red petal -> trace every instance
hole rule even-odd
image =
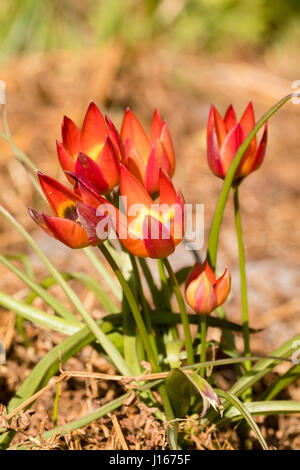
[[[267,122],[264,127],[264,130],[263,135],[257,149],[255,156],[250,172],[254,171],[258,169],[262,163],[264,159],[266,149],[268,133],[267,126]]]
[[[82,152],[88,154],[92,158],[96,158],[103,145],[108,132],[105,121],[100,111],[95,103],[91,102],[86,113],[83,124],[81,134]]]
[[[225,176],[227,172],[235,155],[235,154],[245,137],[244,132],[240,124],[238,122],[235,127],[231,129],[221,147],[220,152],[222,162],[222,166],[225,174]],[[247,157],[247,151],[243,158]]]
[[[100,193],[104,193],[108,191],[109,185],[97,163],[92,159],[86,155],[80,153],[76,161],[75,168],[75,173],[79,175],[89,182],[93,188]]]
[[[252,102],[250,101],[247,106],[240,120],[240,123],[246,135],[252,130],[255,124],[255,118],[253,106]]]
[[[213,105],[211,105],[210,114],[209,114],[207,131],[208,130],[209,132],[212,127],[213,127],[217,137],[217,142],[219,147],[221,146],[226,137],[227,133],[226,127],[225,124],[218,111]]]
[[[220,150],[219,141],[214,121],[214,108],[212,105],[210,112],[207,127],[207,156],[208,164],[212,172],[216,175],[222,178],[226,175],[225,174],[222,164],[220,154]]]
[[[195,304],[194,308],[198,313],[203,314],[208,314],[212,312],[217,306],[217,301],[215,293],[213,287],[210,282],[205,272],[202,272],[197,280],[198,281],[194,281],[197,286],[195,300]]]
[[[77,156],[81,149],[81,134],[78,128],[72,120],[66,116],[64,116],[62,127],[62,135],[63,143],[65,147],[69,152],[74,159]]]
[[[162,120],[160,115],[157,109],[155,109],[153,116],[153,117],[150,130],[150,140],[152,144],[156,139],[161,137],[161,134],[164,123]]]
[[[127,108],[123,121],[121,129],[121,137],[124,143],[128,138],[133,142],[137,150],[146,164],[148,157],[150,150],[150,143],[149,139],[144,130],[144,129],[136,117],[129,108]]]
[[[241,119],[240,118],[240,123],[244,131],[245,137],[246,137],[253,128],[255,125],[255,118],[253,106],[252,102],[250,101]],[[256,149],[256,137],[254,137],[251,142],[250,147],[252,153],[254,154],[254,153]]]
[[[51,232],[46,224],[44,219],[44,215],[34,209],[28,208],[29,213],[31,217],[36,223],[38,225],[50,236],[54,237],[53,233]]]
[[[217,306],[219,306],[224,303],[227,298],[230,291],[231,283],[231,277],[228,268],[226,268],[224,273],[217,281],[215,285],[215,290],[217,301]]]
[[[104,144],[103,148],[97,160],[97,165],[98,165],[105,180],[108,184],[108,188],[105,192],[109,191],[115,186],[119,183],[119,161],[109,137],[107,137]]]
[[[146,190],[133,174],[132,174],[123,166],[125,165],[120,164],[120,192],[122,197],[127,197],[127,212],[133,204],[140,204],[145,206],[145,208],[150,210],[152,205],[154,204],[153,201]]]
[[[167,123],[165,122],[162,129],[161,136],[161,142],[162,142],[167,154],[170,166],[170,168],[169,175],[172,177],[174,173],[175,167],[175,156],[171,136],[168,129]]]
[[[145,246],[148,253],[151,258],[163,258],[167,257],[174,252],[175,248],[174,242],[169,231],[159,220],[154,217],[146,216],[143,223],[143,237]]]
[[[207,260],[206,260],[201,264],[198,262],[196,263],[190,272],[187,279],[186,283],[186,287],[195,279],[200,276],[201,273],[205,271],[206,275],[208,279],[211,284],[215,284],[216,280],[214,272],[210,266]]]
[[[146,168],[145,177],[145,186],[150,195],[159,191],[159,172],[162,167],[168,174],[170,171],[170,166],[167,154],[164,147],[158,138],[154,143],[151,150]]]
[[[75,166],[75,162],[73,158],[64,147],[62,143],[57,140],[56,142],[57,148],[58,158],[63,171],[74,171]],[[66,175],[67,177],[73,185],[74,181],[67,173]]]
[[[189,277],[186,287],[186,299],[189,305],[194,309],[200,314],[208,314],[215,309],[216,305],[216,296],[213,287],[210,282],[204,270],[201,270],[202,267],[198,263],[193,269]]]
[[[71,248],[75,249],[85,247],[89,245],[88,237],[82,226],[72,220],[67,219],[59,217],[50,217],[44,214],[44,220],[48,228],[55,238]]]
[[[226,128],[227,132],[228,132],[236,125],[237,121],[236,115],[234,109],[232,105],[230,105],[225,115],[224,121]]]
[[[109,234],[109,221],[108,217],[103,214],[98,210],[94,208],[81,203],[77,203],[77,209],[80,222],[86,233],[87,233],[90,244],[97,245],[101,243],[106,240]]]
[[[127,139],[124,144],[125,148],[125,164],[128,170],[139,180],[141,184],[144,184],[144,180],[146,168],[145,164],[143,160],[137,151],[134,145],[131,140]]]
[[[174,208],[174,216],[170,231],[176,247],[180,242],[181,242],[184,236],[185,230],[185,224],[184,226],[185,218],[185,210],[184,199],[180,191],[177,192],[176,200]]]
[[[160,204],[166,204],[170,206],[171,206],[176,203],[176,201],[177,195],[173,184],[171,180],[166,171],[162,168],[160,168],[159,173],[159,188]]]
[[[76,218],[76,202],[80,202],[81,198],[72,191],[54,179],[39,172],[38,171],[39,182],[40,180],[41,187],[49,203],[49,204],[55,215],[72,219]]]
[[[119,161],[124,162],[125,155],[124,148],[121,138],[119,133],[112,122],[108,116],[105,116],[105,120],[107,125],[108,130],[108,134],[109,136],[117,156],[118,156],[119,160]]]

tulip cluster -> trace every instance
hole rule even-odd
[[[137,118],[130,109],[126,110],[119,134],[111,120],[102,114],[95,104],[91,103],[85,115],[81,129],[68,117],[64,117],[62,125],[62,141],[57,141],[58,158],[65,175],[73,186],[72,190],[50,177],[40,173],[38,175],[41,187],[53,212],[52,216],[29,209],[30,215],[46,233],[72,248],[82,248],[90,245],[99,245],[107,238],[110,227],[114,229],[125,249],[137,257],[167,258],[184,238],[184,199],[180,192],[175,190],[171,180],[175,169],[174,150],[167,124],[155,109],[149,135],[145,131]],[[254,125],[254,111],[250,102],[241,119],[237,121],[234,109],[230,105],[223,120],[214,105],[210,111],[207,128],[207,155],[210,168],[217,176],[224,178],[238,148]],[[207,261],[203,265],[197,264],[192,270],[186,282],[186,301],[198,314],[208,314],[225,301],[230,289],[230,276],[228,268],[218,280]],[[258,168],[263,161],[267,139],[267,126],[259,144],[253,139],[240,164],[235,176],[235,183],[239,183],[246,176]],[[122,209],[112,204],[111,192],[118,184]],[[152,199],[159,195],[159,205]]]

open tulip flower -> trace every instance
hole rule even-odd
[[[150,131],[150,136],[147,135],[144,129],[132,111],[127,107],[121,129],[121,137],[124,144],[125,152],[125,165],[137,178],[145,187],[150,194],[154,194],[159,192],[159,169],[162,167],[171,178],[174,173],[175,165],[174,152],[170,134],[168,128],[167,123],[162,120],[157,110],[154,113]]]
[[[94,236],[96,231],[92,226],[95,218],[91,217],[86,218],[82,211],[85,205],[93,207],[95,211],[100,208],[101,213],[109,214],[113,227],[125,248],[131,253],[139,257],[164,258],[170,255],[183,238],[184,232],[184,201],[180,191],[176,192],[170,179],[164,170],[160,168],[159,179],[160,204],[155,204],[144,187],[137,179],[124,165],[120,164],[120,194],[125,213],[117,208],[98,193],[79,175],[71,175],[78,180],[78,187],[84,204],[77,204],[79,217],[83,227]]]
[[[77,205],[82,201],[81,197],[54,179],[39,172],[38,175],[41,187],[55,216],[49,216],[30,208],[29,212],[34,221],[49,235],[71,248],[82,248],[94,243],[89,238],[79,221],[77,209]],[[105,216],[97,215],[98,222]],[[86,211],[92,211],[87,206]],[[97,238],[96,244],[101,243]]]
[[[186,282],[185,295],[186,293],[186,299],[189,305],[199,314],[209,314],[219,306],[224,303],[228,296],[230,290],[231,280],[230,272],[227,268],[222,276],[217,280],[215,274],[206,260],[202,265],[198,263],[194,266],[189,275]]]
[[[255,117],[252,103],[250,101],[247,107],[239,122],[237,120],[236,115],[232,104],[228,109],[223,120],[216,108],[212,105],[210,111],[207,128],[207,157],[210,168],[214,174],[224,179],[237,150],[245,138],[253,128],[255,124]],[[265,153],[267,141],[267,124],[265,124],[263,135],[258,146],[256,137],[254,137],[244,155],[236,172],[234,182],[238,183],[253,171],[257,170],[263,161]]]
[[[57,141],[57,147],[58,157],[63,170],[71,172],[84,170],[81,166],[77,164],[78,156],[83,155],[86,157],[85,162],[92,160],[93,166],[93,172],[89,171],[85,171],[85,177],[91,175],[94,180],[96,176],[98,181],[97,189],[102,193],[106,193],[119,183],[119,163],[123,156],[123,145],[120,137],[113,124],[108,117],[104,118],[96,105],[92,102],[89,106],[85,116],[81,131],[71,119],[65,116],[62,125],[62,142]],[[92,163],[86,163],[90,168]],[[72,178],[68,176],[71,182],[73,182]]]

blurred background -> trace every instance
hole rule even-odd
[[[158,107],[163,118],[167,120],[173,136],[177,160],[175,183],[181,187],[187,201],[205,204],[205,243],[222,182],[210,173],[206,163],[205,134],[210,103],[214,103],[223,114],[231,102],[240,116],[249,100],[253,101],[257,118],[283,96],[293,91],[292,82],[300,78],[299,46],[300,36],[300,2],[296,0],[255,0],[249,1],[221,0],[2,0],[0,4],[0,78],[6,82],[8,95],[7,111],[11,131],[17,145],[30,156],[40,170],[66,183],[57,163],[55,139],[60,137],[60,126],[64,113],[80,125],[90,100],[94,100],[119,126],[126,106],[130,106],[147,128],[150,124],[154,108]],[[299,202],[300,106],[290,103],[272,119],[266,157],[262,167],[243,182],[241,189],[241,200],[250,287],[249,300],[252,326],[267,328],[264,333],[256,336],[253,349],[266,352],[299,331],[300,233]],[[90,269],[80,252],[72,253],[62,245],[46,237],[33,223],[26,212],[29,205],[41,209],[43,204],[35,193],[23,169],[16,161],[7,143],[0,140],[0,202],[30,231],[43,249],[64,269]],[[232,205],[229,200],[221,235],[221,249],[218,261],[220,271],[227,263],[233,272],[233,289],[228,308],[229,318],[240,322],[238,264]],[[19,235],[0,220],[0,243],[2,252],[19,252],[26,250]],[[14,278],[1,267],[1,289],[14,294],[19,288]],[[177,268],[194,260],[182,244],[172,261]]]

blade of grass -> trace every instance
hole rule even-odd
[[[263,436],[262,435],[260,430],[253,418],[248,408],[235,396],[231,393],[219,389],[215,389],[215,391],[220,398],[223,398],[230,402],[246,420],[253,431],[256,437],[260,443],[263,450],[268,450],[268,446]]]
[[[268,387],[268,389],[264,392],[260,398],[260,400],[264,400],[268,401],[273,399],[276,396],[285,388],[291,383],[300,377],[300,366],[299,364],[292,367],[284,374]]]
[[[52,308],[56,312],[63,318],[71,321],[76,323],[76,319],[72,313],[60,302],[42,287],[31,279],[14,265],[8,261],[6,257],[0,254],[0,262],[5,266],[13,273],[33,291]]]
[[[0,291],[0,305],[4,308],[8,310],[12,311],[19,315],[23,318],[37,324],[55,331],[57,331],[67,335],[73,334],[83,327],[84,325],[78,321],[76,322],[55,316],[33,307],[16,300],[12,297]]]
[[[239,396],[246,390],[253,385],[263,377],[271,370],[282,361],[279,359],[267,358],[260,361],[248,371],[247,375],[240,378],[233,386],[230,390],[235,396]],[[290,356],[297,348],[295,345],[293,348],[293,343],[297,343],[300,339],[300,334],[298,334],[273,351],[270,355],[271,357],[274,356],[285,358]]]
[[[267,415],[290,414],[300,414],[300,401],[282,400],[274,400],[272,401],[264,401],[248,402],[243,404],[252,415],[262,415],[267,416]],[[234,420],[241,419],[242,416],[239,410],[235,408],[230,408],[224,415],[224,417],[220,423],[221,425],[226,419]]]

